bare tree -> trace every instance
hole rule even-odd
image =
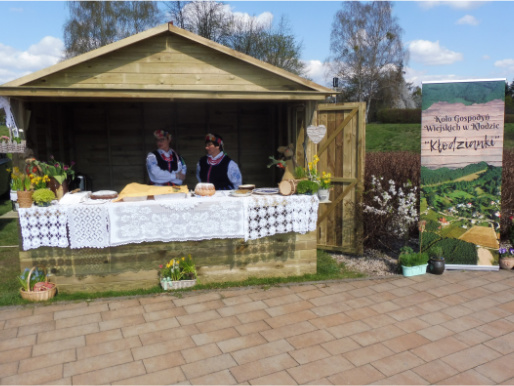
[[[155,2],[149,1],[68,1],[69,17],[64,26],[64,40],[67,58],[90,51],[126,37],[145,30],[158,24],[159,20],[159,11]]]
[[[373,98],[380,89],[384,79],[394,79],[392,75],[402,68],[407,57],[401,41],[402,30],[397,21],[392,15],[392,6],[390,2],[384,1],[365,2],[343,2],[342,10],[337,12],[332,25],[329,67],[333,76],[342,79],[343,87],[348,87],[354,91],[352,96],[354,100],[367,102],[367,116]]]
[[[169,13],[170,18],[174,25],[182,29],[191,30],[188,24],[186,24],[186,18],[185,9],[187,5],[191,3],[191,1],[167,1],[162,3]]]

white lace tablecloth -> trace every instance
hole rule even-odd
[[[45,246],[80,248],[100,248],[135,243],[158,241],[165,242],[233,238],[255,239],[281,233],[295,232],[303,234],[315,230],[319,203],[317,196],[283,196],[279,195],[239,197],[229,197],[219,191],[214,197],[193,197],[185,199],[133,202],[86,202],[78,204],[40,208],[36,207],[20,210],[20,224],[22,229],[23,245],[24,250]]]
[[[48,207],[19,208],[19,221],[21,230],[23,250],[27,250],[45,246],[50,247],[62,247],[64,248],[69,246],[67,230],[67,215],[65,207],[53,206]]]

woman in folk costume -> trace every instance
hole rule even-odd
[[[181,185],[185,178],[187,168],[183,159],[170,147],[171,139],[172,139],[171,134],[163,130],[156,130],[153,134],[156,139],[157,149],[147,155],[146,162],[147,169],[151,184],[162,186]]]
[[[197,164],[196,176],[199,182],[208,182],[214,184],[216,190],[230,190],[237,189],[242,183],[242,176],[238,166],[223,150],[223,139],[218,134],[207,134],[205,141],[205,147],[207,155],[201,158]]]

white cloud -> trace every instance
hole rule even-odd
[[[479,7],[486,3],[485,1],[420,1],[419,6],[424,9],[430,9],[439,6],[447,6],[454,9],[461,9],[459,10],[468,9],[474,9]]]
[[[0,84],[13,80],[25,75],[58,63],[63,58],[64,48],[64,43],[60,39],[50,36],[46,36],[38,43],[31,46],[25,51],[18,51],[12,47],[0,43]]]
[[[306,72],[308,77],[318,84],[326,86],[327,84],[326,65],[325,67],[324,63],[318,60],[309,60],[304,62],[306,65]]]
[[[457,20],[456,24],[463,25],[470,25],[475,26],[479,24],[480,22],[473,16],[470,15],[466,15],[464,16],[458,20]]]
[[[514,59],[504,59],[502,60],[496,61],[494,64],[494,66],[511,73],[514,72]]]
[[[423,40],[416,40],[409,43],[408,48],[410,54],[410,58],[415,61],[427,65],[444,65],[453,63],[463,59],[463,55],[460,53],[452,51],[444,47],[440,46],[439,41],[434,42]]]

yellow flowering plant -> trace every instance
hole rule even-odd
[[[195,264],[190,254],[187,257],[175,258],[172,259],[164,265],[159,266],[160,270],[160,274],[162,278],[169,278],[173,281],[186,280],[191,280],[196,279],[197,275],[196,268]]]
[[[47,188],[47,184],[50,180],[49,176],[48,175],[40,176],[34,174],[30,174],[31,183],[36,190],[39,189]]]
[[[318,170],[317,165],[320,160],[317,154],[313,156],[313,161],[308,163],[308,174],[310,179],[318,183],[320,189],[330,189],[331,187],[332,174],[324,171],[320,175]]]
[[[32,184],[30,176],[21,172],[18,167],[14,167],[12,172],[11,175],[11,188],[12,190],[21,191],[27,191],[32,190]]]

